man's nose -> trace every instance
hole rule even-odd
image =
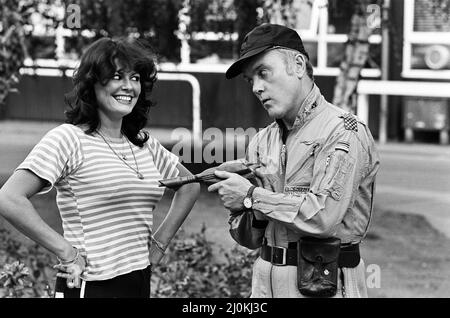
[[[264,89],[263,90],[263,85],[262,81],[255,79],[253,83],[252,89],[254,94],[258,96],[262,93]]]

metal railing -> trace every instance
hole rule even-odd
[[[434,97],[443,98],[450,98],[450,82],[430,82],[408,81],[387,81],[363,80],[358,83],[357,89],[358,97],[357,115],[359,119],[368,124],[369,110],[369,95],[392,96]],[[386,143],[387,139],[387,113],[382,112],[380,115],[379,140],[380,144]],[[448,132],[445,128],[440,131],[440,138],[441,144],[447,144],[449,139]]]
[[[158,72],[158,81],[183,81],[188,83],[192,89],[192,138],[195,144],[197,145],[202,143],[201,111],[201,93],[200,84],[196,77],[190,74],[184,73],[174,73]],[[33,65],[29,65],[22,68],[20,72],[22,74],[41,76],[63,76],[72,77],[74,69],[70,67],[57,66],[41,67]]]

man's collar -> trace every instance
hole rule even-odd
[[[295,121],[294,122],[293,127],[295,127],[303,125],[306,121],[309,116],[318,105],[318,100],[321,95],[320,89],[318,87],[314,82],[311,90],[303,102],[300,108]]]
[[[306,97],[301,106],[292,127],[293,128],[301,126],[309,119],[309,117],[319,105],[319,99],[321,96],[320,90],[317,85],[313,82],[313,87]],[[281,127],[285,127],[284,123],[280,120],[276,120],[281,129]]]

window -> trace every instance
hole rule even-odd
[[[345,52],[345,44],[347,41],[351,25],[350,21],[353,14],[353,1],[331,0],[311,0],[307,2],[311,4],[309,24],[297,29],[305,44],[306,49],[315,48],[312,52],[312,62],[315,67],[315,75],[324,76],[337,76],[339,73],[339,67]],[[381,37],[379,28],[373,31],[369,39],[371,45],[369,60],[360,74],[364,77],[378,77],[381,75],[380,66],[380,49]],[[294,2],[305,2],[304,0],[294,0]],[[377,0],[371,1],[376,4]]]
[[[423,0],[405,0],[404,5],[404,34],[403,67],[402,76],[410,78],[423,78],[446,79],[450,78],[450,1],[442,0],[429,1]]]

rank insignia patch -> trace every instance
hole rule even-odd
[[[338,141],[336,145],[335,150],[341,150],[347,153],[348,153],[350,148],[350,144],[348,142],[344,141]]]
[[[356,118],[350,113],[348,113],[342,116],[342,117],[344,120],[344,128],[347,130],[352,130],[357,132],[358,130],[358,126]]]

